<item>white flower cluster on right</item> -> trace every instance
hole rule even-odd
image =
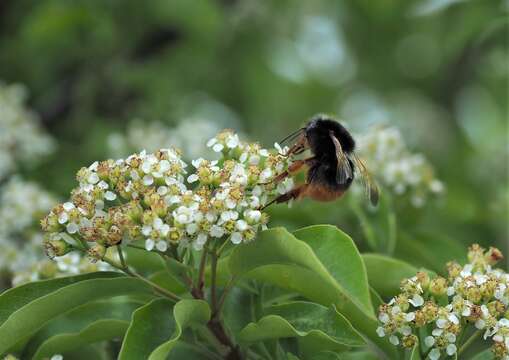
[[[491,339],[493,355],[498,359],[509,360],[509,274],[493,267],[503,256],[497,248],[490,248],[487,252],[478,245],[473,245],[469,250],[469,263],[463,266],[455,262],[448,263],[448,278],[438,277],[432,278],[426,273],[420,272],[414,277],[403,281],[401,287],[402,293],[395,297],[387,304],[382,305],[379,310],[380,325],[377,330],[379,337],[388,336],[392,344],[410,348],[417,344],[419,340],[423,341],[428,354],[427,358],[434,360],[455,355],[460,349],[462,335],[479,331],[484,340]]]
[[[20,85],[6,85],[0,82],[0,180],[6,177],[9,173],[14,172],[19,168],[21,162],[24,166],[29,166],[38,162],[41,158],[50,154],[55,149],[55,143],[53,139],[45,133],[39,123],[36,114],[31,111],[25,106],[26,96],[26,91],[24,87]]]
[[[426,198],[429,194],[441,194],[444,190],[444,186],[442,182],[435,178],[433,168],[426,159],[423,154],[410,152],[405,143],[402,135],[398,129],[394,127],[384,127],[376,126],[366,133],[357,135],[356,137],[360,154],[366,161],[371,172],[376,175],[383,185],[398,195],[410,194],[410,200],[413,206],[420,207],[424,205]]]
[[[290,178],[278,184],[271,181],[289,167],[289,159],[280,147],[270,150],[261,148],[257,143],[247,143],[240,140],[238,135],[226,129],[207,142],[207,146],[218,154],[219,160],[194,159],[190,171],[179,151],[171,148],[149,153],[143,151],[123,159],[97,162],[86,168],[82,168],[77,175],[79,186],[73,190],[69,201],[56,206],[42,222],[43,229],[48,233],[45,244],[49,254],[53,256],[61,256],[73,249],[67,239],[73,239],[92,244],[88,252],[92,259],[101,260],[107,248],[125,242],[142,240],[146,250],[164,252],[169,251],[170,247],[190,246],[199,251],[207,242],[227,241],[236,244],[253,240],[259,230],[265,228],[269,216],[261,210],[270,197],[286,192],[294,186]]]

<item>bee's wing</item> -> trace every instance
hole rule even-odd
[[[352,159],[360,174],[365,187],[366,194],[372,205],[376,206],[378,202],[379,198],[379,189],[375,181],[373,180],[364,163],[354,152],[352,158]]]
[[[353,174],[352,173],[352,168],[345,153],[344,152],[341,145],[339,141],[331,131],[330,136],[335,147],[337,161],[336,180],[339,184],[345,184],[348,180],[352,178]]]

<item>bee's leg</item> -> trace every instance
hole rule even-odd
[[[296,142],[295,144],[291,146],[286,155],[288,157],[299,154],[306,150],[308,146],[307,141],[305,136],[300,136],[300,137]]]
[[[278,183],[285,179],[287,177],[294,174],[299,171],[302,167],[306,165],[309,166],[312,161],[313,161],[315,157],[310,157],[310,158],[298,160],[294,161],[288,168],[288,170],[278,175],[268,183],[264,183],[261,185],[264,185],[272,183]]]
[[[286,193],[279,196],[261,208],[261,210],[263,210],[269,206],[275,203],[284,203],[289,201],[293,199],[297,199],[303,196],[306,192],[309,185],[310,184],[304,184],[302,185],[297,187],[293,189]]]

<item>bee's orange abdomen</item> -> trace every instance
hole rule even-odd
[[[300,197],[304,197],[306,196],[312,198],[313,200],[320,201],[324,202],[333,201],[339,198],[344,194],[344,190],[332,190],[324,186],[308,185],[303,193]]]

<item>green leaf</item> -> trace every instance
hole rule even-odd
[[[362,257],[366,266],[369,282],[369,283],[376,291],[380,295],[385,298],[390,298],[400,292],[400,284],[402,280],[413,276],[417,273],[418,269],[402,261],[382,255],[374,254],[363,254]]]
[[[175,323],[175,330],[170,340],[169,340],[162,344],[150,354],[149,360],[164,360],[176,345],[182,334],[183,329],[194,324],[205,324],[210,320],[211,312],[208,303],[202,300],[189,300],[185,299],[180,301],[175,305],[173,310]]]
[[[376,308],[374,309],[378,309],[380,305],[383,305],[384,303],[383,299],[380,296],[371,286],[370,288],[370,294],[373,305]]]
[[[30,336],[50,320],[85,303],[103,298],[130,294],[151,292],[151,288],[141,280],[132,278],[122,277],[115,278],[102,278],[85,280],[66,286],[34,300],[28,303],[11,314],[0,327],[0,353],[4,353],[19,341]]]
[[[230,256],[229,265],[231,272],[237,276],[247,276],[262,281],[267,282],[292,291],[296,291],[309,299],[325,306],[335,305],[339,312],[347,318],[353,326],[364,333],[381,348],[389,354],[395,353],[394,347],[385,339],[379,338],[375,331],[377,326],[377,322],[371,305],[366,273],[361,259],[357,252],[348,251],[348,246],[344,245],[336,247],[328,245],[318,250],[319,254],[324,257],[324,261],[343,262],[356,268],[358,272],[347,271],[349,276],[357,279],[358,284],[338,273],[339,269],[345,269],[345,265],[331,265],[331,272],[340,279],[341,283],[337,281],[320,261],[311,246],[299,240],[282,228],[275,228],[260,233],[255,241],[236,247]],[[341,243],[346,241],[353,245],[348,237],[340,236],[342,232],[326,229],[334,227],[326,226],[318,226],[314,229],[308,228],[299,233],[299,237],[307,235],[311,244],[315,246],[321,233],[326,243],[333,242]],[[325,254],[325,250],[334,251],[332,255]],[[338,237],[336,242],[333,236],[334,232]],[[340,249],[345,249],[347,256]],[[317,232],[316,236],[313,231]]]
[[[46,359],[55,354],[59,354],[78,349],[86,345],[97,342],[122,337],[126,331],[129,325],[128,321],[109,319],[97,320],[79,332],[70,334],[64,334],[56,336],[44,343],[32,359]]]
[[[171,317],[172,302],[166,299],[156,299],[148,304],[140,308],[133,313],[131,323],[124,338],[118,359],[121,360],[147,359],[153,350],[164,342],[172,332],[174,327]]]
[[[63,287],[82,281],[86,280],[102,278],[109,278],[123,276],[119,273],[109,272],[97,272],[87,274],[41,281],[26,284],[9,289],[0,295],[0,325],[3,324],[12,313],[34,300],[44,296]]]
[[[138,309],[133,315],[131,323],[123,342],[119,357],[119,360],[141,359],[166,359],[178,342],[184,328],[195,323],[206,323],[210,318],[210,310],[208,305],[205,301],[199,300],[182,300],[173,306],[173,317],[171,311],[173,303],[165,299],[157,299]]]
[[[163,270],[155,273],[150,276],[148,279],[160,286],[176,294],[181,294],[187,292],[187,289],[183,283],[167,271]]]
[[[434,271],[440,274],[444,275],[446,271],[445,266],[448,261],[455,260],[461,263],[467,262],[465,247],[458,241],[442,234],[435,234],[423,233],[413,236],[406,233],[401,233],[395,253],[398,258],[402,258],[418,267],[423,267]]]
[[[362,338],[345,318],[335,310],[316,304],[308,302],[293,302],[287,304],[272,306],[266,309],[267,315],[255,323],[248,324],[239,334],[239,339],[245,343],[292,337],[297,337],[300,341],[302,354],[306,359],[311,355],[323,350],[344,351],[352,347],[361,346],[365,344]]]
[[[98,341],[111,339],[115,337],[122,336],[127,328],[132,312],[142,304],[125,298],[124,298],[122,299],[112,299],[108,301],[101,301],[89,303],[81,306],[52,320],[33,336],[26,348],[23,357],[32,359],[51,357],[51,355],[65,353],[84,346]],[[99,327],[100,331],[92,331]],[[104,329],[101,327],[104,323]]]
[[[341,359],[342,360],[378,360],[381,358],[372,352],[366,351],[367,350],[362,350],[360,351],[352,351],[342,354]],[[394,359],[400,358],[399,357],[399,356],[394,357]]]
[[[348,296],[356,303],[362,305],[366,312],[374,313],[369,293],[368,279],[363,261],[352,239],[347,235],[336,227],[329,225],[316,225],[296,230],[294,234],[296,238],[303,241],[310,246],[315,254],[328,272],[341,287]]]
[[[493,360],[496,358],[490,348],[485,350],[477,354],[470,359],[472,360]]]

